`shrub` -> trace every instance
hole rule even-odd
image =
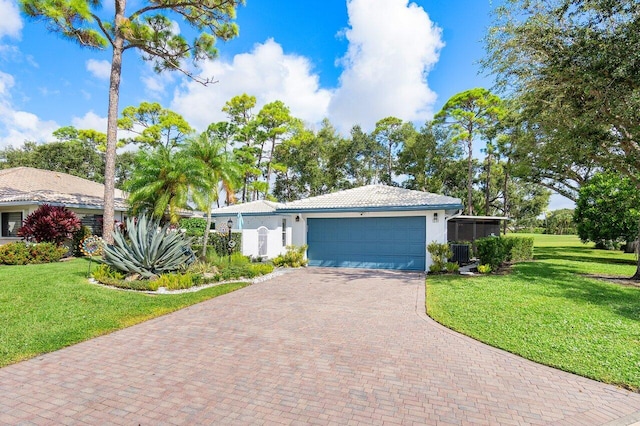
[[[206,220],[203,218],[184,218],[179,221],[179,226],[181,229],[185,229],[186,235],[190,237],[202,237],[206,229]]]
[[[73,234],[73,248],[72,246],[73,252],[73,256],[77,257],[81,257],[84,255],[81,250],[80,244],[84,238],[92,234],[91,229],[87,226],[81,226],[80,229]]]
[[[60,260],[66,253],[67,249],[64,247],[60,247],[53,243],[39,243],[33,244],[20,241],[6,244],[0,246],[0,264],[13,265],[38,264],[56,262]]]
[[[138,218],[128,218],[126,227],[128,239],[119,228],[114,231],[114,244],[105,246],[104,251],[104,263],[126,273],[137,273],[146,278],[150,278],[163,273],[174,272],[190,264],[196,259],[190,248],[190,238],[180,232],[170,231],[167,226],[160,228],[158,220],[150,219],[143,215]]]
[[[460,266],[455,262],[447,262],[445,265],[446,271],[449,273],[455,273],[459,272]]]
[[[156,280],[154,280],[157,287],[163,287],[169,290],[174,290],[187,289],[199,284],[203,282],[200,276],[189,273],[179,274],[169,273],[171,274],[163,274]]]
[[[492,270],[491,266],[487,264],[482,264],[477,267],[479,273],[484,274],[489,274]]]
[[[446,268],[447,258],[450,258],[453,254],[453,253],[450,247],[447,243],[438,243],[434,241],[427,245],[427,249],[431,256],[432,262],[433,262],[429,269],[430,272],[434,273],[443,272]]]
[[[108,281],[120,280],[124,279],[124,274],[108,265],[104,264],[100,264],[94,271],[91,276],[97,281],[103,283],[108,284]]]
[[[229,256],[228,243],[228,234],[226,233],[212,232],[209,237],[208,246],[213,247],[215,252],[220,256]],[[242,233],[232,233],[232,240],[236,243],[231,253],[241,252]],[[206,252],[209,253],[209,247]]]
[[[278,267],[301,267],[307,265],[307,260],[304,258],[307,247],[307,245],[305,245],[298,247],[291,245],[292,246],[287,246],[285,254],[277,256],[273,261],[273,264]]]
[[[53,243],[59,246],[63,244],[65,240],[72,239],[75,233],[81,228],[81,224],[80,220],[75,213],[62,206],[53,206],[48,204],[44,204],[35,211],[26,217],[22,225],[18,230],[18,236],[22,237],[28,241],[37,242],[48,242]]]
[[[498,237],[487,237],[476,240],[476,244],[478,257],[481,264],[486,264],[491,266],[492,270],[497,270],[502,264],[506,260],[507,254],[505,250],[505,246],[502,238]]]
[[[534,241],[532,237],[515,237],[511,236],[502,238],[506,255],[506,260],[512,262],[528,261],[533,259],[533,253]]]
[[[274,265],[273,265],[269,263],[254,263],[250,265],[250,268],[255,272],[255,276],[265,275],[271,273],[274,269]]]

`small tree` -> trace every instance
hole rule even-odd
[[[598,173],[590,181],[581,187],[574,213],[574,219],[577,226],[578,235],[583,242],[592,241],[600,248],[615,247],[617,243],[634,241],[638,234],[638,223],[640,219],[640,199],[636,185],[628,178],[612,173]]]
[[[28,241],[41,242],[49,242],[54,243],[59,246],[63,244],[65,240],[73,238],[74,233],[78,231],[81,227],[81,222],[75,213],[62,206],[53,206],[48,204],[44,204],[32,213],[23,221],[23,225],[18,231],[18,236],[22,237]]]

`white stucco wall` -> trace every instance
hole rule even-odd
[[[447,243],[447,224],[444,210],[421,210],[419,211],[393,212],[307,213],[280,215],[251,216],[247,215],[243,216],[242,245],[242,251],[244,255],[257,257],[259,253],[259,240],[258,229],[264,226],[267,230],[267,258],[273,258],[285,252],[287,245],[301,246],[307,244],[307,218],[348,218],[371,217],[401,217],[420,216],[425,218],[426,228],[425,249],[426,271],[432,262],[429,254],[426,249],[426,245],[434,241],[441,243]],[[214,218],[217,224],[226,224],[230,218],[233,222],[233,232],[240,232],[237,228],[237,216]],[[282,221],[283,217],[286,221],[287,243],[282,245]],[[434,213],[438,215],[438,220],[434,223]]]
[[[276,215],[254,216],[245,215],[243,218],[242,241],[242,254],[246,256],[259,257],[259,229],[263,227],[267,229],[267,243],[266,258],[270,259],[278,256],[286,251],[286,245],[292,245],[292,233],[291,224],[293,220],[290,215]],[[237,221],[237,216],[232,216],[228,217],[215,217],[216,224],[224,224],[225,226],[230,218],[233,222],[232,232],[239,232]],[[286,218],[286,244],[282,245],[282,220]]]
[[[434,241],[441,243],[447,243],[447,227],[445,217],[445,210],[421,210],[419,211],[385,212],[364,212],[360,213],[356,212],[342,213],[308,213],[293,215],[294,219],[292,230],[292,244],[298,246],[307,244],[307,219],[312,218],[348,218],[371,217],[401,217],[420,216],[425,217],[426,225],[425,263],[427,271],[432,262],[430,255],[426,249],[426,245]],[[432,220],[435,212],[438,217],[437,223]],[[295,216],[300,216],[300,222],[295,222]]]

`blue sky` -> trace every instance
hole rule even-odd
[[[186,79],[179,73],[156,74],[133,51],[126,52],[119,109],[145,101],[155,101],[182,114],[197,129],[204,129],[209,123],[226,119],[220,108],[232,97],[245,92],[258,98],[258,106],[279,99],[291,108],[292,113],[312,126],[326,117],[344,134],[356,123],[370,131],[377,120],[391,115],[422,125],[455,93],[478,86],[492,87],[492,78],[481,75],[478,62],[484,55],[482,39],[491,22],[491,12],[498,0],[247,0],[246,5],[238,10],[239,38],[218,45],[220,56],[216,61],[203,63],[197,72],[204,77],[214,77],[219,83],[205,87]],[[86,50],[47,31],[42,23],[30,21],[19,15],[16,0],[0,0],[0,102],[0,147],[21,145],[24,140],[48,141],[53,130],[68,125],[105,131],[110,52]],[[113,5],[107,0],[103,12],[108,14]],[[136,0],[129,0],[129,12],[134,9]],[[181,33],[189,30],[178,22]]]

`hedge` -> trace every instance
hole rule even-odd
[[[489,237],[476,240],[477,253],[481,264],[486,265],[490,265],[493,271],[497,270],[505,261],[516,263],[515,262],[527,261],[533,259],[533,237],[528,237],[511,236],[509,237]]]

